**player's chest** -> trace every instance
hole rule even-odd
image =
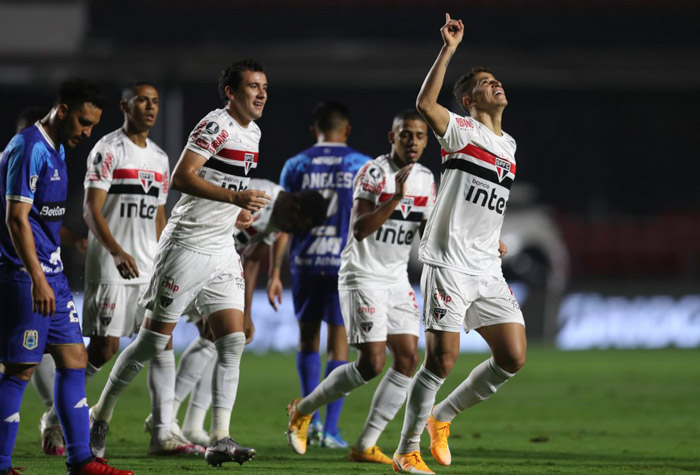
[[[67,195],[68,177],[65,162],[59,159],[51,159],[46,162],[40,173],[37,177],[30,177],[30,187],[35,187],[35,201],[46,202],[54,202],[65,201]]]

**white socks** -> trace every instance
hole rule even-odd
[[[173,349],[162,351],[151,359],[149,363],[148,376],[148,386],[151,397],[153,422],[153,435],[162,440],[167,437],[172,419],[175,382],[175,359]]]
[[[399,445],[397,449],[397,453],[404,454],[419,450],[420,437],[424,429],[434,403],[436,395],[441,386],[445,380],[434,374],[422,365],[414,377],[409,390],[408,400],[406,404],[405,416]]]
[[[375,391],[368,416],[363,430],[353,447],[360,452],[376,445],[379,438],[389,421],[393,420],[394,417],[405,401],[408,388],[411,382],[411,378],[396,371],[392,368],[389,368]]]
[[[215,342],[217,354],[216,366],[214,372],[212,388],[213,398],[213,405],[211,423],[210,437],[212,444],[221,439],[229,436],[230,417],[236,396],[239,378],[239,367],[245,343],[245,336],[243,332],[237,332],[218,338]]]
[[[86,368],[85,378],[85,382],[86,386],[93,376],[98,373],[101,369],[101,367],[97,367],[93,365],[88,361]]]
[[[183,424],[183,431],[196,431],[203,430],[205,416],[212,402],[212,382],[214,370],[214,365],[209,364],[203,371],[200,379],[195,388],[191,393],[187,410]]]
[[[109,422],[112,417],[114,408],[121,393],[131,382],[143,367],[145,363],[163,350],[170,339],[170,335],[166,335],[151,331],[145,328],[141,327],[136,339],[120,354],[110,374],[109,379],[102,392],[99,401],[93,406],[92,413],[95,420],[103,420]]]
[[[175,386],[175,392],[173,408],[173,417],[177,419],[177,413],[181,403],[195,387],[199,388],[201,379],[207,372],[209,383],[205,391],[209,394],[209,403],[211,399],[211,376],[214,366],[210,363],[216,359],[216,348],[214,343],[202,337],[198,337],[190,343],[184,352],[179,362]],[[191,398],[195,397],[194,392]],[[205,411],[208,407],[208,402]]]
[[[466,409],[488,398],[492,395],[509,379],[515,375],[505,371],[496,364],[492,356],[474,368],[467,378],[440,403],[433,410],[433,417],[439,421],[446,422],[450,422],[460,413]]]
[[[53,357],[48,353],[43,355],[40,364],[35,367],[31,380],[40,398],[48,411],[47,422],[51,425],[59,425],[58,417],[53,407],[54,383],[56,366]]]
[[[355,361],[335,368],[313,391],[299,402],[297,407],[300,413],[305,414],[312,414],[317,409],[346,395],[354,389],[366,383],[357,369]]]

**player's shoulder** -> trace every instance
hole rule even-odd
[[[432,177],[433,175],[432,171],[427,167],[417,162],[415,162],[413,167],[412,172],[413,173],[417,175],[424,175]]]
[[[363,163],[362,168],[363,170],[367,170],[371,169],[376,170],[381,173],[385,174],[391,170],[391,167],[389,155],[384,154]]]
[[[502,131],[502,135],[505,142],[507,143],[515,149],[517,146],[517,144],[514,138],[509,134],[504,131]]]
[[[372,161],[372,157],[362,153],[350,147],[347,147],[345,157],[344,155],[343,162],[346,166],[346,167],[358,169],[362,167],[366,162]]]
[[[451,111],[450,114],[455,126],[460,130],[473,131],[479,130],[481,125],[478,121],[473,118],[469,116],[464,116],[457,113]]]
[[[120,128],[105,135],[98,140],[93,148],[115,148],[122,144],[127,137]]]
[[[152,149],[153,154],[162,159],[168,160],[168,157],[166,153],[159,145],[149,138],[147,138],[147,146],[151,151]]]

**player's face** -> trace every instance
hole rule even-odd
[[[157,90],[149,84],[135,87],[135,94],[129,101],[122,103],[123,110],[126,114],[127,119],[132,126],[137,130],[150,130],[155,124],[159,110],[159,96]]]
[[[71,148],[73,148],[85,140],[90,137],[94,126],[98,124],[101,118],[102,110],[93,104],[87,102],[69,109],[67,105],[61,104],[58,111],[58,117],[61,122],[61,126],[59,129],[59,142]]]
[[[487,108],[490,106],[500,106],[505,107],[508,103],[503,86],[491,73],[485,72],[480,72],[475,75],[473,79],[473,86],[470,93],[469,101],[478,108]]]
[[[268,86],[266,76],[263,72],[243,71],[241,86],[235,91],[230,91],[232,99],[230,100],[231,106],[235,112],[247,121],[256,120],[262,116],[264,107],[267,99],[267,90]]]
[[[395,123],[389,135],[389,140],[392,145],[392,156],[397,156],[405,164],[417,162],[420,158],[427,144],[428,138],[427,124],[419,120],[403,120]]]

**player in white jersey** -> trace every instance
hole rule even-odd
[[[208,464],[217,465],[229,461],[243,463],[255,455],[254,449],[240,446],[229,437],[230,419],[238,384],[239,366],[244,344],[244,284],[239,256],[236,252],[232,236],[236,225],[243,226],[252,224],[251,211],[257,211],[267,204],[269,196],[260,190],[248,189],[249,172],[257,167],[260,130],[253,120],[261,117],[267,98],[267,80],[261,64],[248,60],[234,63],[222,71],[219,81],[219,91],[226,105],[207,114],[191,132],[184,150],[172,174],[171,188],[183,192],[160,239],[148,290],[139,301],[148,309],[137,337],[119,356],[99,400],[90,413],[92,419],[91,442],[94,451],[104,454],[106,430],[119,396],[147,361],[164,349],[180,316],[194,301],[206,319],[214,336],[217,355],[213,384],[213,408],[210,445],[204,454]],[[162,421],[172,422],[172,398],[163,400],[161,409]],[[157,436],[168,431],[170,427],[160,427]]]
[[[353,188],[352,231],[342,252],[338,283],[341,306],[349,343],[358,349],[358,358],[355,362],[336,368],[305,398],[292,401],[288,431],[288,441],[296,452],[302,454],[306,451],[308,425],[312,414],[319,407],[329,403],[374,378],[384,370],[387,345],[394,361],[377,388],[364,429],[351,450],[349,461],[391,464],[391,460],[377,446],[378,437],[403,404],[413,372],[418,362],[417,347],[420,315],[414,293],[408,279],[407,267],[411,245],[417,233],[422,230],[435,202],[435,185],[432,172],[417,162],[426,146],[428,130],[425,121],[414,109],[395,115],[389,137],[391,152],[366,163],[354,178]]]
[[[437,103],[448,64],[463,36],[464,26],[461,20],[453,20],[447,13],[446,24],[440,29],[444,44],[425,80],[417,99],[417,107],[441,143],[444,169],[436,204],[428,221],[418,254],[424,265],[421,284],[424,301],[424,325],[426,332],[426,351],[424,363],[414,377],[407,401],[400,441],[393,459],[394,471],[408,473],[434,473],[427,466],[420,455],[420,436],[427,422],[432,456],[442,465],[450,465],[451,457],[447,441],[451,421],[460,412],[488,398],[525,364],[526,342],[523,316],[503,277],[499,257],[506,250],[499,240],[501,226],[511,184],[515,176],[515,141],[501,129],[502,115],[508,102],[502,85],[486,67],[475,68],[458,79],[454,89],[455,98],[471,117],[462,117],[452,113]],[[493,356],[478,365],[454,391],[433,408],[436,394],[458,358],[461,326],[467,331],[475,330],[487,341]]]

